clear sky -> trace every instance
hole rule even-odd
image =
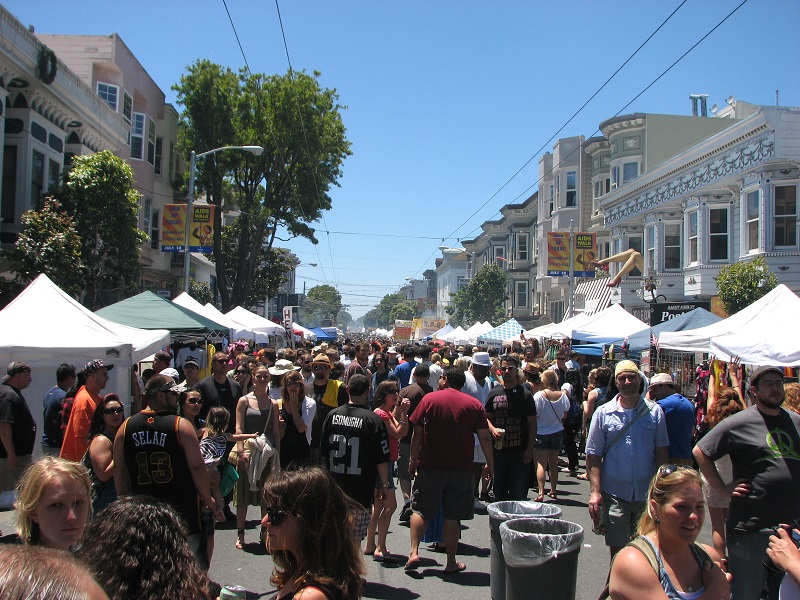
[[[800,35],[800,3],[796,0],[749,0],[630,106],[625,106],[739,5],[743,0],[554,1],[487,1],[277,0],[293,69],[322,72],[321,83],[338,91],[353,155],[345,161],[339,187],[332,190],[333,207],[317,225],[320,242],[316,247],[301,239],[281,243],[299,256],[298,292],[323,282],[337,286],[354,318],[364,314],[385,295],[433,266],[441,245],[455,246],[479,233],[481,222],[497,217],[500,206],[523,200],[536,189],[538,157],[553,145],[550,139],[677,7],[678,11],[557,137],[595,134],[599,123],[621,112],[691,114],[690,93],[709,93],[708,105],[723,104],[728,95],[751,103],[774,105],[779,89],[781,106],[800,106]],[[245,64],[223,1],[142,0],[132,3],[103,0],[4,0],[3,5],[23,23],[43,33],[96,34],[118,33],[172,102],[176,98],[170,88],[193,61],[203,57],[237,70]],[[251,71],[283,74],[289,69],[275,1],[227,0],[227,6]]]

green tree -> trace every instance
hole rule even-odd
[[[393,327],[395,320],[399,319],[404,320],[408,320],[417,315],[417,306],[413,301],[407,300],[400,294],[396,293],[392,293],[383,297],[377,306],[365,314],[363,318],[364,326],[371,328],[384,328],[389,329]]]
[[[476,321],[486,321],[497,324],[505,318],[505,303],[508,298],[508,277],[505,271],[497,265],[485,265],[472,279],[468,285],[453,295],[451,305],[446,308],[451,322],[458,325],[467,326],[472,324]]]
[[[412,320],[417,314],[417,304],[410,300],[402,300],[394,305],[390,311],[389,314],[390,327],[393,327],[396,320]]]
[[[205,282],[198,282],[192,278],[189,280],[189,295],[198,302],[203,305],[214,302],[214,295],[209,283]]]
[[[746,262],[737,262],[723,267],[716,279],[719,295],[725,309],[729,316],[734,314],[764,296],[778,285],[778,277],[770,270],[762,256]]]
[[[72,217],[62,210],[61,204],[52,197],[44,198],[43,207],[39,210],[29,210],[22,215],[23,228],[18,237],[15,246],[6,253],[11,270],[16,274],[15,281],[22,286],[27,285],[41,273],[45,274],[64,291],[73,296],[77,297],[83,289],[83,264],[81,258],[81,240]]]
[[[111,292],[113,296],[123,298],[138,290],[139,274],[139,245],[147,241],[148,236],[138,228],[139,194],[134,185],[134,175],[131,167],[109,151],[102,151],[94,155],[75,156],[72,167],[66,174],[65,184],[58,191],[58,197],[67,212],[72,215],[82,244],[81,259],[84,266],[85,295],[82,303],[94,310],[101,305],[101,292]]]
[[[222,249],[221,216],[217,210],[214,245],[218,285],[224,310],[236,304],[246,304],[262,259],[262,248],[271,249],[281,228],[286,229],[291,237],[304,237],[316,244],[314,231],[309,224],[319,219],[323,211],[332,208],[328,191],[341,175],[341,164],[350,153],[336,91],[320,87],[317,72],[312,76],[304,72],[270,76],[242,72],[237,78],[230,70],[202,59],[192,65],[174,88],[178,93],[178,103],[183,105],[181,145],[185,150],[203,151],[227,145],[261,145],[266,151],[258,157],[242,152],[222,152],[207,157],[197,167],[197,189],[205,190],[211,203],[224,208],[240,209],[239,240],[236,244],[236,269],[229,269]],[[223,181],[228,178],[236,194],[223,202]]]
[[[324,284],[311,288],[308,292],[305,298],[301,311],[303,323],[313,324],[317,324],[324,319],[335,319],[342,308],[341,296],[337,290],[332,286]]]

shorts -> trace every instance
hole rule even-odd
[[[390,460],[388,464],[388,472],[389,470],[388,481],[389,485],[388,489],[392,490],[396,490],[395,477],[395,462]],[[382,483],[379,475],[376,479],[375,487],[376,491],[382,487]]]
[[[410,475],[408,469],[410,453],[410,443],[402,442],[399,443],[399,454],[397,462],[397,475],[399,479],[403,479],[409,481],[413,480],[413,476]]]
[[[538,451],[547,451],[560,450],[562,446],[563,436],[563,430],[558,432],[550,434],[538,435],[537,434],[535,448]]]
[[[11,491],[15,490],[18,482],[24,472],[32,463],[32,455],[17,455],[15,470],[9,470],[7,464],[7,458],[0,458],[0,492],[5,491]]]
[[[420,471],[417,475],[412,496],[412,510],[420,514],[427,523],[436,516],[441,502],[444,519],[459,521],[472,519],[474,515],[474,501],[473,497],[474,479],[474,473],[466,471]]]
[[[366,536],[369,523],[371,519],[371,509],[359,505],[354,511],[352,518],[353,531],[357,541],[360,543]]]
[[[622,547],[626,545],[633,539],[638,521],[646,506],[646,501],[627,501],[602,491],[603,506],[605,511],[605,542],[607,546],[616,547]]]

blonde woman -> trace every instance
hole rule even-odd
[[[539,494],[535,501],[541,502],[544,498],[546,471],[549,470],[551,490],[548,494],[552,499],[557,499],[558,465],[558,456],[562,445],[564,426],[563,422],[570,407],[570,402],[566,393],[559,389],[558,382],[558,376],[555,371],[548,369],[539,375],[544,389],[533,394],[536,407],[537,423],[536,448],[535,453],[537,465],[537,477]]]

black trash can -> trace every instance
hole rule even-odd
[[[491,598],[495,600],[505,600],[505,589],[506,579],[505,566],[499,530],[501,524],[508,520],[523,517],[537,517],[559,519],[563,511],[557,506],[534,501],[501,501],[490,504],[487,508],[490,527],[490,559],[491,565],[490,576]]]
[[[506,564],[506,591],[505,600],[541,599],[552,600],[574,600],[576,595],[578,557],[583,540],[583,529],[580,525],[559,519],[537,518],[522,518],[505,521],[500,527],[503,553]]]

